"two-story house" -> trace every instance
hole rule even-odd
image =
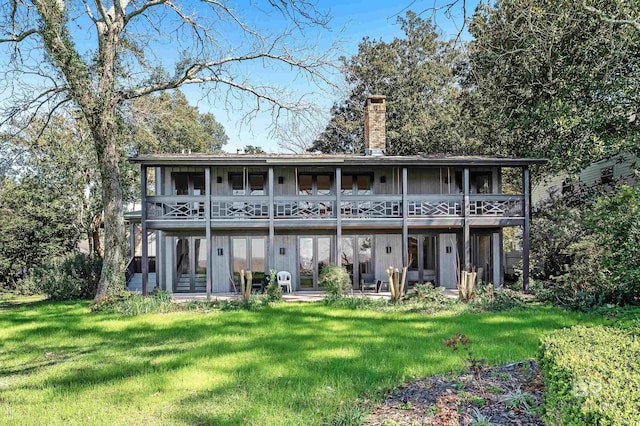
[[[319,290],[319,272],[328,263],[343,265],[352,276],[354,288],[379,281],[387,281],[385,268],[408,266],[409,283],[430,281],[447,288],[456,288],[461,270],[474,268],[482,281],[501,284],[503,279],[503,227],[522,226],[525,269],[528,261],[529,215],[529,165],[544,163],[542,159],[435,156],[385,156],[385,97],[372,95],[366,102],[364,155],[213,155],[209,154],[153,155],[135,157],[130,160],[141,165],[142,210],[140,216],[128,215],[130,222],[139,221],[142,233],[141,280],[143,293],[156,286],[171,292],[215,294],[233,292],[240,270],[251,270],[258,278],[271,269],[289,271],[293,278],[293,291]],[[522,190],[515,194],[503,194],[502,176],[504,168],[517,168],[522,176]],[[148,238],[150,233],[155,234],[156,257],[149,263]]]

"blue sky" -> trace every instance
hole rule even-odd
[[[329,12],[332,17],[330,25],[331,31],[312,29],[305,31],[305,37],[319,41],[319,46],[326,48],[339,39],[341,43],[341,54],[348,57],[357,52],[358,43],[366,36],[387,41],[402,35],[400,28],[396,21],[398,14],[404,15],[407,7],[414,11],[422,11],[434,5],[434,0],[411,1],[355,0],[336,1],[319,0],[318,8]],[[231,152],[246,145],[257,145],[269,152],[279,151],[277,140],[270,137],[268,130],[271,118],[268,114],[258,115],[252,122],[250,127],[237,125],[243,113],[234,113],[213,104],[207,99],[203,98],[201,88],[194,86],[182,88],[192,104],[197,105],[202,112],[212,112],[225,127],[230,140],[225,150]],[[265,22],[265,13],[250,7],[244,7],[237,3],[236,8],[248,22],[266,31],[277,31],[284,21],[275,14],[271,14]],[[438,16],[437,24],[445,36],[451,36],[457,34],[456,24],[462,21],[460,8],[456,8],[457,15],[450,19],[442,15]],[[262,73],[264,80],[282,83],[291,77],[285,72],[272,73],[256,65],[246,69],[251,73]],[[326,120],[332,103],[337,100],[337,95],[323,93],[315,96],[316,102],[327,116],[321,118]],[[468,15],[475,9],[476,1],[467,1]],[[293,84],[301,93],[307,89],[300,82]],[[446,4],[448,0],[435,0],[435,5]],[[339,83],[341,78],[335,77]]]

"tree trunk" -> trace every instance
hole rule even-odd
[[[113,116],[109,117],[108,114],[100,114],[98,129],[92,129],[100,166],[102,186],[102,195],[104,210],[104,253],[102,270],[95,301],[99,302],[106,297],[120,293],[125,289],[125,250],[126,236],[124,222],[123,192],[120,165],[120,155],[117,148],[117,130]]]

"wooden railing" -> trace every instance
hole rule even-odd
[[[274,219],[309,219],[336,218],[339,213],[343,219],[357,219],[402,218],[402,195],[341,196],[339,210],[336,195],[329,196],[274,196],[273,215]],[[147,220],[206,220],[206,196],[149,196],[147,200]],[[240,220],[269,219],[270,196],[227,196],[223,197],[213,196],[211,203],[211,220]],[[453,217],[463,217],[465,213],[464,195],[429,194],[431,195],[407,195],[408,218]],[[523,195],[489,194],[471,194],[469,198],[469,217],[494,217],[523,218]]]

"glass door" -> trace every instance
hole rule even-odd
[[[299,263],[300,289],[312,290],[316,290],[321,288],[319,284],[319,276],[324,266],[331,263],[332,241],[331,237],[299,237]]]
[[[176,243],[176,248],[175,257],[176,261],[175,270],[175,282],[174,291],[179,292],[202,292],[206,291],[206,250],[207,248],[206,239],[195,237],[188,237],[184,238],[179,238]]]
[[[360,289],[362,283],[371,283],[375,282],[375,273],[373,260],[373,240],[372,236],[348,236],[341,239],[341,264],[351,276],[353,288]],[[357,268],[354,267],[357,260]]]
[[[232,247],[231,266],[233,273],[233,279],[237,289],[240,289],[240,271],[251,271],[253,280],[252,284],[256,284],[257,287],[262,287],[264,284],[266,265],[266,238],[262,237],[233,237],[231,242]]]

